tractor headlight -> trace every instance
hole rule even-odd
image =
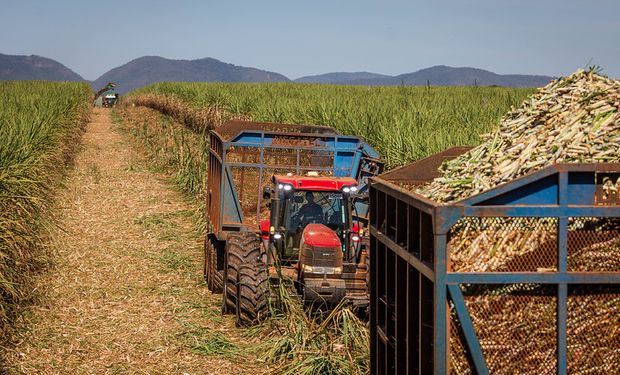
[[[361,236],[357,233],[351,233],[350,238],[350,244],[352,249],[354,253],[357,253],[359,250],[361,246]]]
[[[283,237],[281,233],[276,232],[276,233],[273,234],[273,238],[276,240],[279,240],[283,238],[281,237]]]
[[[318,274],[341,274],[342,272],[342,267],[330,267],[312,266],[304,264],[302,267],[302,271],[305,273]]]
[[[354,193],[359,189],[355,186],[346,186],[342,188],[342,191],[345,193]]]
[[[293,190],[293,186],[289,184],[278,184],[278,188],[287,192]]]

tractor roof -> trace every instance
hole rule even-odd
[[[293,186],[294,189],[299,190],[326,191],[338,191],[347,186],[357,186],[358,184],[356,180],[350,177],[326,177],[304,176],[296,176],[274,175],[273,179],[275,183],[289,184]]]
[[[214,132],[218,134],[225,142],[233,139],[242,132],[247,131],[286,134],[290,134],[299,135],[303,134],[320,135],[338,135],[334,128],[325,126],[301,124],[290,124],[248,121],[238,120],[230,120],[215,129]]]

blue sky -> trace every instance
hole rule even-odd
[[[0,54],[36,54],[56,59],[87,79],[94,79],[110,69],[143,55],[155,55],[176,59],[211,57],[230,63],[280,72],[290,78],[336,71],[368,71],[387,74],[407,73],[434,65],[471,66],[505,74],[512,73],[559,75],[567,74],[590,63],[602,66],[606,74],[620,79],[620,0],[544,0],[346,1],[331,0],[295,1],[250,1],[130,0],[122,1],[100,0],[12,1],[0,0]]]

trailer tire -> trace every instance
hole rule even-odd
[[[204,253],[203,276],[209,290],[211,290],[211,260],[213,248],[212,248],[209,237],[207,235],[204,242]]]
[[[204,269],[203,267],[205,281],[209,290],[213,293],[221,293],[223,284],[223,266],[218,267],[218,263],[223,263],[221,251],[218,251],[222,245],[213,235],[209,234],[205,239],[204,252]]]

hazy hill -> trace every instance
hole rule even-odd
[[[54,60],[36,55],[25,56],[17,55],[10,55],[0,54],[0,80],[39,80],[62,81],[84,81],[82,77],[65,66]]]
[[[411,73],[403,74],[391,77],[383,78],[362,79],[350,81],[349,84],[362,85],[426,85],[428,84],[438,86],[471,86],[475,85],[484,86],[490,86],[495,85],[499,86],[520,87],[540,87],[545,85],[554,77],[537,75],[521,75],[517,74],[503,75],[498,74],[485,70],[467,67],[460,67],[456,68],[441,65],[424,69]]]
[[[111,70],[104,74],[92,83],[94,89],[102,87],[109,82],[117,83],[117,91],[121,94],[153,83],[169,81],[180,82],[289,82],[288,78],[280,74],[253,68],[238,66],[222,62],[212,58],[206,58],[194,60],[173,60],[155,56],[144,56]]]
[[[124,93],[153,83],[166,81],[189,82],[290,82],[288,78],[280,74],[249,67],[238,66],[210,58],[191,60],[175,60],[154,56],[144,56],[108,71],[91,84],[94,90],[102,88],[109,82],[115,82],[119,93]],[[545,85],[554,77],[535,75],[520,75],[516,74],[502,75],[485,70],[467,67],[457,68],[442,65],[420,70],[415,72],[392,76],[367,72],[336,72],[298,78],[294,82],[333,84],[364,85],[418,85],[457,86],[477,85],[482,86],[541,87]],[[28,56],[0,55],[0,80],[50,80],[83,81],[82,77],[63,65],[51,59],[34,55]]]
[[[360,80],[380,79],[391,78],[391,76],[381,74],[366,72],[336,72],[332,73],[322,74],[319,75],[305,76],[294,80],[295,82],[304,83],[338,84],[348,84],[353,81]]]

